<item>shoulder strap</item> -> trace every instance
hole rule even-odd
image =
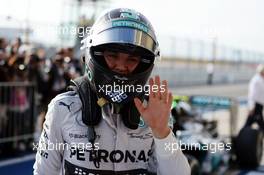
[[[97,97],[96,93],[92,90],[87,77],[86,76],[82,76],[71,81],[70,85],[68,88],[69,90],[73,90],[79,94],[80,99],[82,103],[82,122],[88,126],[93,126],[98,125],[102,117],[101,116],[101,109],[99,105],[97,103]]]

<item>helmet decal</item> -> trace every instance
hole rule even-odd
[[[121,12],[120,17],[127,18],[136,19],[134,20],[139,20],[139,14],[134,11],[130,9],[121,9],[120,12]]]
[[[113,27],[130,27],[135,28],[139,30],[141,30],[147,33],[148,33],[148,29],[147,26],[146,26],[143,24],[138,22],[126,20],[115,20],[117,21],[113,21],[112,24]]]

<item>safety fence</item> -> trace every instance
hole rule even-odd
[[[16,155],[18,153],[24,152],[28,150],[32,150],[32,142],[34,139],[34,134],[37,109],[36,100],[36,88],[35,84],[26,82],[5,82],[0,84],[0,157],[3,158]]]

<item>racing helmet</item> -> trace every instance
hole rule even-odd
[[[88,77],[90,84],[99,97],[102,97],[111,103],[120,104],[125,104],[137,97],[142,97],[145,93],[142,87],[144,87],[153,69],[155,59],[160,56],[159,45],[153,28],[148,19],[140,13],[132,9],[123,8],[119,8],[108,11],[99,17],[92,27],[87,35],[82,42],[85,55],[84,59],[85,65],[85,73]],[[103,54],[105,50],[130,54],[140,56],[140,62],[132,73],[127,75],[120,74],[109,69],[105,61]]]

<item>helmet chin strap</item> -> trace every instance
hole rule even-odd
[[[122,107],[122,104],[112,104],[112,113],[116,114],[120,114],[120,111]]]
[[[128,102],[130,103],[123,104],[119,104],[111,103],[111,113],[114,114],[120,114],[122,118],[124,125],[128,128],[133,129],[137,129],[140,121],[140,114],[135,106],[134,102],[132,101]],[[106,104],[109,104],[109,102],[105,99],[101,97],[101,98],[98,99],[97,104],[101,107],[102,107]],[[143,98],[142,99],[143,101]]]
[[[125,104],[120,104],[110,103],[111,105],[111,113],[114,114],[120,114],[122,118],[124,125],[128,128],[133,129],[137,129],[140,121],[140,115],[138,111],[135,106],[134,102],[132,101],[129,102]],[[109,104],[108,101],[103,98],[99,98],[97,102],[97,104],[101,107],[102,107],[106,104]]]

